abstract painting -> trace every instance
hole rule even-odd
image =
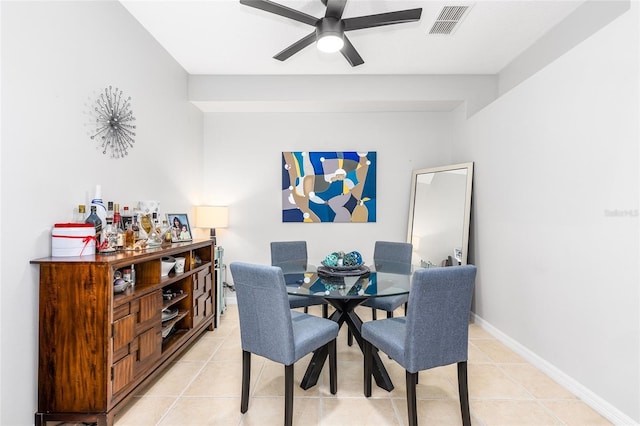
[[[303,222],[307,223],[330,222],[376,222],[376,152],[282,152],[282,222]]]

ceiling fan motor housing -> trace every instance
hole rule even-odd
[[[344,30],[344,22],[338,19],[329,17],[326,17],[319,20],[318,24],[316,26],[316,35],[319,37],[323,35],[336,35],[342,37]]]

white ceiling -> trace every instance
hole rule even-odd
[[[343,18],[374,14],[419,7],[423,8],[421,21],[348,32],[348,37],[366,63],[353,69],[340,54],[319,53],[313,44],[282,63],[271,56],[313,31],[313,27],[260,10],[241,5],[238,0],[176,0],[170,1],[148,0],[120,0],[123,5],[176,60],[191,74],[257,75],[328,74],[496,74],[585,1],[562,0],[551,1],[529,0],[478,1],[392,0],[348,0]],[[453,35],[428,35],[429,30],[444,5],[472,5]],[[325,8],[320,0],[274,0],[279,3],[317,17],[323,16]]]

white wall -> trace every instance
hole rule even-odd
[[[437,166],[448,163],[451,134],[451,113],[303,113],[295,114],[267,113],[210,113],[205,115],[205,128],[204,132],[206,165],[205,180],[208,185],[206,193],[208,203],[230,206],[229,228],[217,231],[219,243],[225,248],[225,264],[237,260],[265,263],[270,263],[269,241],[302,239],[308,241],[309,262],[318,263],[328,253],[338,250],[362,252],[365,262],[371,262],[375,240],[406,241],[411,175],[413,169]],[[281,151],[311,151],[312,150],[377,151],[377,222],[361,224],[339,223],[281,223]]]
[[[634,3],[631,10],[467,121],[461,114],[457,152],[475,161],[471,262],[479,266],[474,311],[484,324],[516,343],[519,348],[540,361],[582,397],[620,424],[638,423],[640,419],[640,375],[639,240],[638,59],[638,4]]]
[[[1,2],[2,68],[1,223],[0,350],[0,425],[33,424],[36,407],[38,307],[38,268],[28,261],[50,254],[50,229],[54,223],[70,220],[74,206],[87,202],[97,183],[102,185],[104,199],[131,205],[145,199],[160,199],[163,211],[189,211],[200,195],[202,168],[202,113],[187,101],[187,75],[163,49],[150,37],[118,2]],[[126,159],[112,160],[98,151],[87,135],[87,111],[90,97],[108,85],[120,87],[131,97],[138,128],[135,146]]]
[[[499,72],[499,95],[503,94],[531,76],[547,65],[552,62],[583,41],[592,34],[608,24],[617,17],[628,10],[630,6],[630,0],[588,0],[579,5],[577,9],[539,39]]]

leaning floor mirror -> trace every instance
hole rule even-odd
[[[467,263],[473,168],[473,162],[454,165],[416,170],[412,172],[412,182],[407,239],[413,246],[412,264],[416,267],[429,267],[458,265]]]

